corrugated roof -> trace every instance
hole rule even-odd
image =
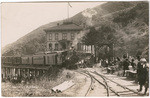
[[[60,25],[55,26],[50,28],[45,29],[46,32],[51,31],[65,31],[68,30],[66,31],[73,30],[82,30],[83,28],[82,27],[75,24],[71,22],[66,22]]]

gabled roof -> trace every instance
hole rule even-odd
[[[83,29],[82,27],[75,24],[71,22],[64,22],[63,24],[59,25],[49,28],[48,28],[44,30],[45,32],[54,31],[79,31]]]

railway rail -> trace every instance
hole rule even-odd
[[[131,89],[116,82],[108,78],[103,75],[98,73],[96,71],[94,72],[88,72],[98,76],[102,79],[103,79],[103,81],[108,89],[110,90],[109,95],[110,97],[111,95],[110,96],[111,91],[113,93],[118,96],[143,96],[143,94],[141,94]],[[118,91],[116,89],[109,85],[111,83],[115,84],[112,86],[116,85],[118,90],[119,87],[119,90],[121,89],[124,91]]]
[[[89,73],[91,72],[85,71],[78,72],[78,71],[76,72],[83,74],[87,76],[87,75],[91,78],[91,82],[89,87],[85,95],[85,97],[88,96],[88,95],[93,88],[92,87],[95,79],[95,81],[96,81],[106,89],[107,96],[109,96],[109,90],[106,85],[106,84],[99,80],[91,74]]]
[[[81,71],[83,72],[75,71],[77,72],[86,76],[86,77],[90,76],[90,81],[91,79],[90,84],[84,96],[86,97],[89,93],[92,88],[93,83],[93,79],[90,75],[85,72]]]
[[[97,83],[101,85],[105,88],[103,89],[106,90],[106,94],[107,98],[109,96],[120,96],[122,97],[127,96],[131,96],[129,97],[134,96],[142,96],[144,95],[126,86],[119,84],[121,83],[116,82],[113,80],[107,77],[102,74],[99,73],[95,71],[89,71],[85,69],[83,71],[83,69],[79,72],[78,70],[77,72],[87,76],[87,75],[89,76],[91,81],[90,82],[89,88],[88,89],[86,93],[85,92],[85,96],[88,96],[90,92],[93,88],[92,87],[94,83],[92,82],[96,81],[99,82]]]
[[[106,88],[107,96],[109,96],[109,91],[107,85],[101,81],[100,81],[95,77],[87,71],[90,76],[94,79],[100,84],[103,86],[104,86],[105,90]]]

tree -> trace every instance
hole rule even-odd
[[[96,27],[90,27],[90,29],[88,33],[84,36],[83,35],[82,40],[83,44],[87,45],[91,45],[91,51],[92,49],[92,45],[94,45],[95,57],[96,55],[96,46],[98,38],[97,35],[98,35],[98,31],[94,28]],[[96,62],[96,57],[95,60]]]
[[[98,41],[97,39],[97,45],[100,47],[104,45],[106,45],[113,44],[116,40],[114,32],[115,34],[115,30],[109,25],[102,25],[98,30],[98,36],[97,34],[98,39],[97,37]]]
[[[83,44],[88,45],[96,45],[97,38],[96,40],[97,37],[96,37],[98,33],[97,29],[96,31],[94,27],[90,27],[90,29],[88,33],[84,36],[83,36],[82,40]]]
[[[114,37],[115,30],[109,25],[101,25],[101,27],[97,30],[93,27],[91,27],[89,32],[82,38],[82,42],[86,45],[94,45],[95,53],[95,57],[96,55],[97,49],[98,51],[100,47],[107,46],[109,47],[111,51],[105,53],[109,53],[107,55],[108,55],[107,57],[113,56],[112,53],[113,55],[113,46],[116,40],[115,35]],[[112,54],[110,54],[111,52]]]
[[[107,24],[103,25],[105,24],[101,25],[101,26],[98,30],[98,36],[97,34],[98,40],[97,41],[97,45],[99,49],[102,47],[106,47],[105,50],[105,57],[110,60],[114,55],[114,44],[116,43],[116,39],[115,35],[116,31],[110,26],[112,25],[107,25],[109,24],[105,25]]]

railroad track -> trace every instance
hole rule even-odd
[[[108,84],[102,82],[96,78],[91,74],[89,73],[91,72],[86,71],[82,71],[78,73],[83,74],[87,76],[87,75],[90,76],[91,80],[90,86],[89,87],[85,95],[85,97],[89,95],[90,91],[94,89],[93,87],[94,79],[96,81],[106,89],[107,96],[109,96],[109,90],[106,85]]]
[[[106,77],[101,74],[100,74],[95,71],[96,72],[89,72],[91,73],[98,76],[102,79],[103,79],[103,81],[109,90],[108,89],[109,92],[109,96],[113,96],[114,95],[110,95],[110,93],[113,93],[117,96],[131,96],[129,97],[134,96],[143,96],[143,94],[141,94],[131,89],[116,82]],[[109,85],[109,84],[113,84],[114,85]],[[117,91],[118,90],[120,91]]]
[[[131,89],[116,82],[106,77],[101,74],[100,74],[95,71],[93,72],[85,70],[83,71],[78,72],[82,74],[83,74],[87,76],[87,75],[90,76],[91,80],[90,86],[89,87],[85,95],[85,96],[89,96],[88,95],[93,88],[92,89],[94,79],[96,81],[105,88],[106,92],[106,95],[107,97],[112,96],[119,96],[123,97],[128,96],[132,97],[133,96],[143,96],[143,94],[139,93],[138,92]]]
[[[83,71],[79,72],[80,71],[74,71],[86,76],[87,78],[89,75],[91,82],[90,80],[90,84],[84,96],[86,97],[92,89],[93,83],[93,79],[90,75]]]
[[[103,82],[99,80],[91,74],[89,74],[91,73],[87,71],[87,72],[89,75],[91,77],[95,80],[106,89],[107,95],[108,97],[109,95],[109,90],[106,83],[104,82],[103,84]]]

